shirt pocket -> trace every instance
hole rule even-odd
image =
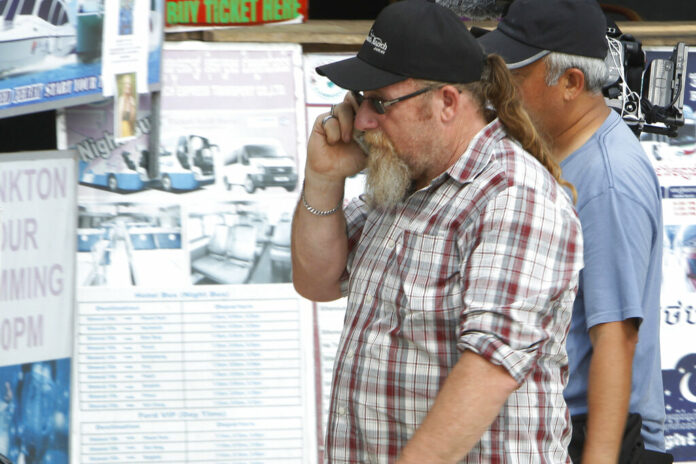
[[[454,239],[443,235],[432,235],[405,231],[402,236],[402,248],[398,254],[397,263],[405,301],[404,310],[413,316],[418,313],[428,313],[457,312],[449,317],[458,317],[461,306],[461,288],[459,268],[460,262],[460,254]],[[445,317],[441,313],[439,317]]]

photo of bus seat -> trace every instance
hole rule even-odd
[[[106,282],[106,268],[110,263],[110,231],[107,229],[78,229],[77,234],[77,286],[83,286],[104,285]]]
[[[78,248],[77,268],[78,286],[103,286],[128,287],[133,285],[133,280],[127,243],[124,239],[123,225],[116,221],[111,224],[101,224],[102,228],[92,229],[78,229]]]
[[[182,246],[180,211],[178,206],[154,206],[132,203],[121,203],[108,205],[79,205],[77,244],[77,270],[78,286],[130,287],[135,286],[167,287],[185,284],[188,280],[187,256]]]
[[[256,228],[251,224],[217,224],[212,235],[206,244],[191,249],[191,267],[194,283],[240,284],[248,281],[255,264],[256,242]]]
[[[291,235],[291,217],[289,213],[284,213],[274,228],[270,244],[270,255],[273,277],[273,282],[291,282],[291,253],[290,249]]]
[[[185,257],[181,248],[181,231],[177,228],[172,228],[145,226],[128,226],[127,231],[127,247],[133,283],[137,286],[160,287],[167,286],[173,283],[184,283],[186,276],[186,271],[184,267]]]

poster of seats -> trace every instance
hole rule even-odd
[[[301,184],[300,162],[306,142],[301,50],[299,46],[181,43],[165,45],[162,78],[160,147],[153,153],[149,146],[151,104],[146,95],[139,100],[135,138],[119,141],[113,136],[113,105],[109,101],[90,103],[65,111],[67,143],[79,156],[76,250],[77,306],[73,363],[75,400],[72,409],[75,432],[71,437],[75,463],[118,462],[154,462],[319,463],[315,314],[311,303],[297,295],[290,282],[290,224]]]

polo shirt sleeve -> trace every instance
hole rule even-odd
[[[569,202],[549,199],[550,193],[522,186],[513,186],[505,189],[489,202],[477,221],[475,237],[463,237],[459,252],[470,254],[462,260],[461,274],[463,293],[463,306],[459,328],[458,348],[475,352],[494,364],[503,366],[519,384],[523,383],[542,351],[563,351],[562,345],[569,326],[579,271],[582,266],[582,237],[578,219]],[[475,245],[468,244],[464,241],[473,241]]]
[[[586,246],[584,252],[585,267],[582,273],[584,302],[586,317],[586,330],[597,324],[624,320],[631,318],[642,320],[644,314],[642,304],[650,262],[656,225],[644,207],[634,200],[612,188],[586,202],[579,211]]]

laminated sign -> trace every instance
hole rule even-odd
[[[298,23],[306,21],[308,9],[308,0],[166,0],[165,17],[167,26],[190,25],[224,26],[233,25],[254,25],[272,23]]]

